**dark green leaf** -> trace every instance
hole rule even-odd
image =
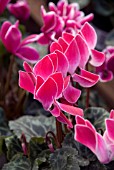
[[[28,158],[27,158],[21,154],[16,154],[18,155],[15,155],[11,161],[9,163],[5,164],[3,168],[1,169],[4,170],[31,170],[31,165]]]
[[[109,112],[102,108],[98,107],[91,107],[87,109],[86,109],[84,113],[85,117],[86,118],[94,125],[97,130],[101,129],[104,130],[105,128],[105,119],[109,117]]]
[[[32,163],[33,164],[36,158],[40,158],[37,160],[39,160],[38,165],[39,165],[43,162],[41,161],[47,160],[43,157],[40,157],[39,155],[43,150],[47,149],[47,146],[45,142],[44,144],[44,139],[42,138],[35,137],[31,138],[31,139],[29,143],[28,151],[29,153],[29,157]]]
[[[23,153],[21,145],[21,141],[15,136],[11,136],[11,137],[6,138],[6,143],[8,151],[7,152],[7,156],[8,160],[10,160],[14,157],[13,156],[19,153]]]
[[[10,129],[14,131],[16,135],[20,138],[23,131],[24,135],[25,134],[27,141],[29,141],[31,137],[40,136],[45,137],[45,136],[48,131],[51,131],[55,132],[55,121],[54,117],[38,116],[35,117],[31,116],[24,116],[14,121],[10,121],[9,124]]]

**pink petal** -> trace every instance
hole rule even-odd
[[[114,139],[114,120],[112,119],[106,119],[106,129],[108,136],[110,139],[110,141],[111,139],[113,143]]]
[[[35,96],[37,91],[44,82],[45,81],[41,78],[43,77],[38,76],[37,75],[36,80],[35,92]]]
[[[32,73],[22,72],[24,71],[19,71],[19,86],[25,90],[26,90],[31,93],[34,93],[35,83],[33,79],[34,75]]]
[[[85,66],[87,63],[89,59],[89,55],[90,55],[88,47],[84,39],[78,34],[77,34],[75,39],[76,39],[77,44],[79,49],[80,55],[80,59],[81,57],[79,65],[80,68],[85,68]]]
[[[92,14],[87,15],[83,18],[82,18],[80,22],[82,25],[86,22],[91,22],[89,21],[93,20],[94,16],[94,14],[90,13]]]
[[[44,33],[40,33],[38,36],[38,41],[37,42],[42,45],[45,45],[50,43],[50,37],[49,37],[45,34]]]
[[[52,105],[56,96],[57,96],[57,85],[55,81],[54,82],[53,77],[52,79],[51,77],[47,79],[46,82],[43,83],[40,87],[36,93],[35,99],[36,99],[41,102],[45,110],[49,110],[49,109]]]
[[[11,25],[12,24],[8,21],[6,21],[2,24],[0,32],[0,36],[2,40],[3,43],[5,43],[5,36],[8,30]]]
[[[66,56],[68,60],[69,64],[69,73],[72,73],[70,74],[74,73],[74,72],[78,66],[80,61],[80,56],[77,44],[75,39],[73,39],[69,45],[65,53]]]
[[[77,82],[83,87],[91,87],[95,85],[98,81],[99,80],[99,76],[97,75],[82,69],[81,70],[81,75],[75,74],[73,76],[73,80]]]
[[[59,37],[58,42],[61,46],[63,50],[63,52],[65,52],[68,46],[67,42],[61,37]]]
[[[51,114],[55,117],[59,117],[60,115],[60,110],[58,106],[56,105],[53,106],[55,107],[51,110],[50,111]]]
[[[15,53],[15,52],[18,48],[20,44],[21,38],[21,33],[18,28],[14,25],[11,25],[7,31],[4,38],[4,44],[8,51],[14,53]]]
[[[70,80],[70,76],[68,76],[64,78],[64,90],[68,87]]]
[[[52,54],[48,54],[48,55],[51,60],[53,64],[54,69],[53,72],[57,71],[58,63],[58,58],[56,53],[50,53]]]
[[[32,43],[36,41],[38,41],[39,35],[37,34],[33,34],[23,39],[21,43],[21,46],[26,45]]]
[[[112,80],[113,78],[113,73],[112,72],[107,70],[103,70],[103,71],[98,73],[100,77],[100,81],[103,82],[107,82]]]
[[[53,12],[57,13],[57,9],[56,5],[52,2],[49,2],[49,11],[55,11]]]
[[[58,118],[57,116],[57,120],[65,124],[68,124],[66,125],[70,128],[73,128],[73,126],[70,120],[61,112],[60,111],[60,116]]]
[[[70,44],[74,37],[72,34],[65,32],[63,32],[62,36],[65,41],[69,44]]]
[[[107,68],[110,72],[111,70],[114,75],[114,55],[110,56],[110,57],[107,61]]]
[[[42,5],[41,10],[44,23],[43,27],[41,28],[42,32],[48,33],[49,32],[53,29],[54,29],[54,28],[56,24],[56,14],[52,11],[51,11],[47,13],[46,12],[43,6]]]
[[[100,134],[97,133],[97,137],[96,135],[97,140],[96,151],[95,153],[101,163],[105,163],[103,164],[109,163],[109,154],[108,156],[109,152],[107,148],[106,144],[103,138]]]
[[[52,53],[56,51],[57,50],[61,51],[62,53],[63,50],[60,44],[56,42],[53,42],[50,46],[50,52]]]
[[[56,50],[55,52],[56,52],[58,60],[58,66],[57,70],[58,72],[62,72],[63,76],[67,76],[66,75],[68,71],[69,65],[68,60],[64,54],[60,51]]]
[[[31,72],[32,74],[32,68],[28,63],[24,61],[23,66],[25,71],[27,72]]]
[[[110,118],[113,119],[114,119],[114,112],[113,108],[110,112]]]
[[[78,115],[76,117],[76,124],[78,124],[87,125],[85,123],[85,119],[82,117]]]
[[[62,110],[74,116],[78,115],[83,116],[83,110],[77,107],[72,106],[70,105],[64,104],[57,102],[57,103],[61,110]]]
[[[81,32],[85,39],[90,49],[94,49],[96,45],[97,41],[97,37],[96,33],[94,29],[90,24],[86,22],[83,27],[82,26]]]
[[[20,58],[28,62],[32,63],[36,63],[37,62],[39,58],[39,54],[37,50],[32,47],[26,46],[22,46],[16,51],[15,55],[16,55]]]
[[[73,87],[73,86],[70,85],[68,86],[67,87],[64,91],[63,94],[66,100],[70,103],[76,103],[79,98],[81,94],[81,91],[80,90]]]
[[[55,82],[56,82],[58,91],[57,94],[57,96],[56,96],[58,99],[61,94],[63,89],[63,77],[61,73],[59,72],[57,72],[53,74],[49,77],[52,77]]]
[[[37,76],[39,75],[40,76],[44,79],[47,79],[50,75],[51,74],[53,73],[54,67],[52,61],[49,56],[45,56],[45,57],[41,59],[41,60],[36,63],[33,69],[34,74]]]
[[[99,52],[99,51],[93,49],[92,51],[91,49],[91,60],[89,61],[91,65],[96,66],[94,67],[98,67],[102,65],[105,60],[105,56],[103,52]]]
[[[87,127],[84,125],[77,125],[79,124],[75,125],[75,137],[74,137],[76,141],[77,141],[88,147],[91,151],[95,153],[96,145],[96,137],[92,130],[88,127]]]

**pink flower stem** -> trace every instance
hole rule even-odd
[[[9,89],[10,83],[10,81],[12,76],[12,72],[13,66],[15,60],[14,59],[14,55],[11,55],[10,58],[10,63],[7,75],[6,79],[5,90],[4,89],[5,93],[6,95]]]

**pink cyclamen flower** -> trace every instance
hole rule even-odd
[[[39,56],[38,52],[33,47],[27,46],[29,44],[33,42],[37,41],[38,35],[34,34],[29,36],[26,38],[22,40],[22,35],[18,27],[19,23],[18,21],[13,25],[8,21],[6,21],[2,24],[0,32],[0,37],[2,41],[2,42],[7,50],[13,54],[24,60],[28,61],[29,62],[35,63],[38,60]]]
[[[63,31],[72,33],[73,35],[77,35],[76,34],[80,29],[85,22],[88,21],[88,22],[92,20],[93,18],[93,14],[90,14],[86,16],[85,15],[82,11],[79,10],[79,5],[76,3],[74,3],[68,4],[67,0],[60,0],[57,4],[57,6],[52,2],[49,3],[49,12],[46,12],[43,6],[41,8],[41,12],[44,24],[43,25],[41,29],[42,33],[39,36],[38,42],[42,44],[47,44],[51,41],[55,41],[56,40],[61,36]]]
[[[29,18],[30,14],[30,10],[29,5],[27,1],[28,0],[19,0],[15,3],[9,3],[7,6],[8,9],[10,13],[12,13],[17,19],[22,20],[27,20]]]
[[[105,62],[100,66],[97,68],[96,69],[96,73],[100,75],[100,81],[103,82],[107,82],[112,80],[114,76],[114,47],[112,46],[107,46],[109,47],[105,47],[107,48],[102,51],[105,53],[106,59],[105,57]]]
[[[11,0],[0,0],[0,14],[2,14],[7,5],[10,1]]]
[[[113,160],[114,156],[114,131],[113,133],[114,125],[114,110],[111,110],[110,115],[110,117],[105,120],[106,128],[105,132],[104,132],[103,136],[97,132],[96,131],[93,125],[87,120],[86,120],[79,116],[76,116],[75,134],[75,140],[76,140],[86,146],[96,155],[100,162],[106,164]]]
[[[87,63],[88,65],[88,62],[95,67],[97,67],[101,65],[105,60],[105,56],[103,52],[100,52],[94,49],[97,41],[97,37],[96,33],[94,29],[90,24],[86,22],[77,34],[74,36],[70,33],[63,32],[62,37],[60,37],[59,36],[58,41],[54,42],[50,45],[50,52],[56,52],[57,50],[62,52],[66,58],[68,62],[68,66],[67,73],[70,73],[74,81],[78,82],[81,86],[86,87],[91,87],[97,83],[99,79],[99,75],[95,74],[85,70],[86,66]]]
[[[41,102],[45,110],[46,110],[50,111],[53,116],[54,116],[60,121],[66,124],[71,128],[73,127],[71,121],[70,123],[69,119],[61,112],[64,111],[72,115],[77,115],[83,116],[83,110],[77,107],[72,106],[78,99],[80,97],[81,91],[71,86],[69,76],[65,77],[64,78],[62,72],[60,72],[60,68],[58,65],[60,56],[61,58],[61,53],[56,54],[58,53],[52,53],[48,55],[47,55],[36,63],[34,67],[32,69],[25,61],[24,63],[24,67],[25,71],[20,71],[19,74],[19,86],[24,89],[30,92],[34,95],[34,99],[35,99]],[[59,101],[63,98],[64,98],[65,102],[63,103]],[[64,65],[65,61],[63,64]]]

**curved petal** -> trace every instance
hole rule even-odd
[[[58,62],[58,66],[57,70],[58,72],[62,72],[63,76],[67,76],[66,75],[68,71],[69,65],[68,60],[64,54],[60,51],[56,50],[55,53],[57,54]]]
[[[50,111],[51,114],[55,117],[59,117],[60,115],[60,110],[58,106],[56,105],[53,106],[55,107],[51,110]]]
[[[79,49],[80,55],[80,60],[79,67],[84,69],[86,64],[87,64],[87,61],[88,63],[90,53],[87,45],[84,39],[78,34],[77,34],[75,38]]]
[[[105,54],[102,52],[100,52],[96,50],[92,49],[91,52],[91,58],[89,62],[90,62],[90,64],[96,67],[98,67],[102,65],[105,60]]]
[[[83,116],[83,110],[77,107],[75,107],[70,105],[64,104],[57,102],[57,104],[60,108],[62,110],[74,116],[78,115]]]
[[[40,76],[44,79],[46,79],[53,73],[54,67],[52,61],[48,55],[46,56],[36,63],[33,69],[34,74],[37,76],[39,75]]]
[[[112,55],[107,61],[107,68],[110,72],[111,70],[114,75],[114,55]]]
[[[57,72],[53,74],[49,77],[52,77],[56,83],[57,84],[57,88],[58,90],[56,98],[58,98],[62,95],[63,87],[63,77],[61,73],[59,72]]]
[[[19,86],[25,90],[26,90],[31,93],[34,93],[35,83],[33,79],[34,79],[34,75],[32,73],[22,72],[24,71],[19,71]]]
[[[22,46],[25,45],[32,43],[36,41],[38,41],[39,35],[37,34],[33,34],[23,39],[20,45]]]
[[[56,42],[53,42],[50,46],[50,52],[52,53],[56,51],[57,50],[61,51],[62,53],[63,51],[63,50],[60,44]]]
[[[87,22],[83,25],[83,26],[80,32],[81,32],[81,33],[84,37],[90,49],[94,49],[96,45],[97,41],[97,36],[95,31],[93,27]]]
[[[24,61],[23,66],[25,71],[27,72],[31,72],[32,74],[32,68],[28,63]]]
[[[91,151],[95,153],[96,152],[95,148],[96,150],[96,134],[94,133],[93,132],[90,128],[85,126],[86,125],[77,125],[79,124],[75,125],[75,137],[74,135],[75,140],[79,142],[88,147]]]
[[[14,53],[15,53],[19,46],[20,45],[21,37],[22,36],[20,31],[19,30],[15,25],[11,25],[7,31],[4,37],[4,44],[8,51]]]
[[[5,43],[5,36],[8,30],[11,25],[12,24],[8,21],[5,21],[2,25],[0,31],[0,36],[1,38],[3,43]]]
[[[106,122],[106,131],[108,136],[112,141],[113,143],[114,141],[114,129],[113,131],[114,127],[114,120],[112,119],[107,119]]]
[[[69,45],[65,53],[66,58],[67,57],[69,64],[69,71],[68,69],[69,73],[73,74],[71,73],[75,73],[74,72],[78,66],[80,62],[80,56],[78,47],[75,39],[73,39]]]
[[[44,45],[49,44],[51,39],[45,34],[44,33],[40,33],[38,36],[38,38],[37,42],[42,45]]]
[[[57,120],[65,124],[68,124],[66,125],[70,128],[73,128],[73,126],[70,120],[61,112],[60,111],[60,116],[57,117]]]
[[[91,87],[95,85],[98,81],[99,80],[99,76],[97,75],[82,69],[81,70],[81,74],[80,75],[76,74],[75,74],[72,76],[74,81],[78,82],[82,87]]]
[[[65,32],[63,32],[62,36],[65,41],[69,44],[70,44],[74,37],[72,34]]]
[[[39,54],[37,50],[31,47],[27,46],[23,46],[21,47],[16,51],[15,55],[16,55],[20,58],[28,62],[32,63],[36,63],[37,62],[39,58]]]
[[[58,63],[58,58],[56,53],[52,53],[48,54],[48,55],[51,60],[53,64],[54,69],[53,72],[56,72],[57,71]]]
[[[47,79],[40,87],[36,93],[35,99],[36,99],[41,102],[45,110],[49,110],[49,109],[52,105],[56,96],[57,96],[58,88],[57,90],[57,85],[53,78],[52,79],[51,77]]]
[[[100,77],[100,81],[103,82],[107,82],[112,80],[113,78],[113,73],[112,72],[107,70],[103,70],[103,71],[98,73]]]
[[[61,37],[59,37],[58,42],[61,46],[63,50],[63,52],[65,52],[68,46],[67,42]]]
[[[76,103],[79,98],[81,94],[81,91],[80,90],[73,87],[74,86],[69,85],[64,91],[63,94],[66,100],[70,103]]]

